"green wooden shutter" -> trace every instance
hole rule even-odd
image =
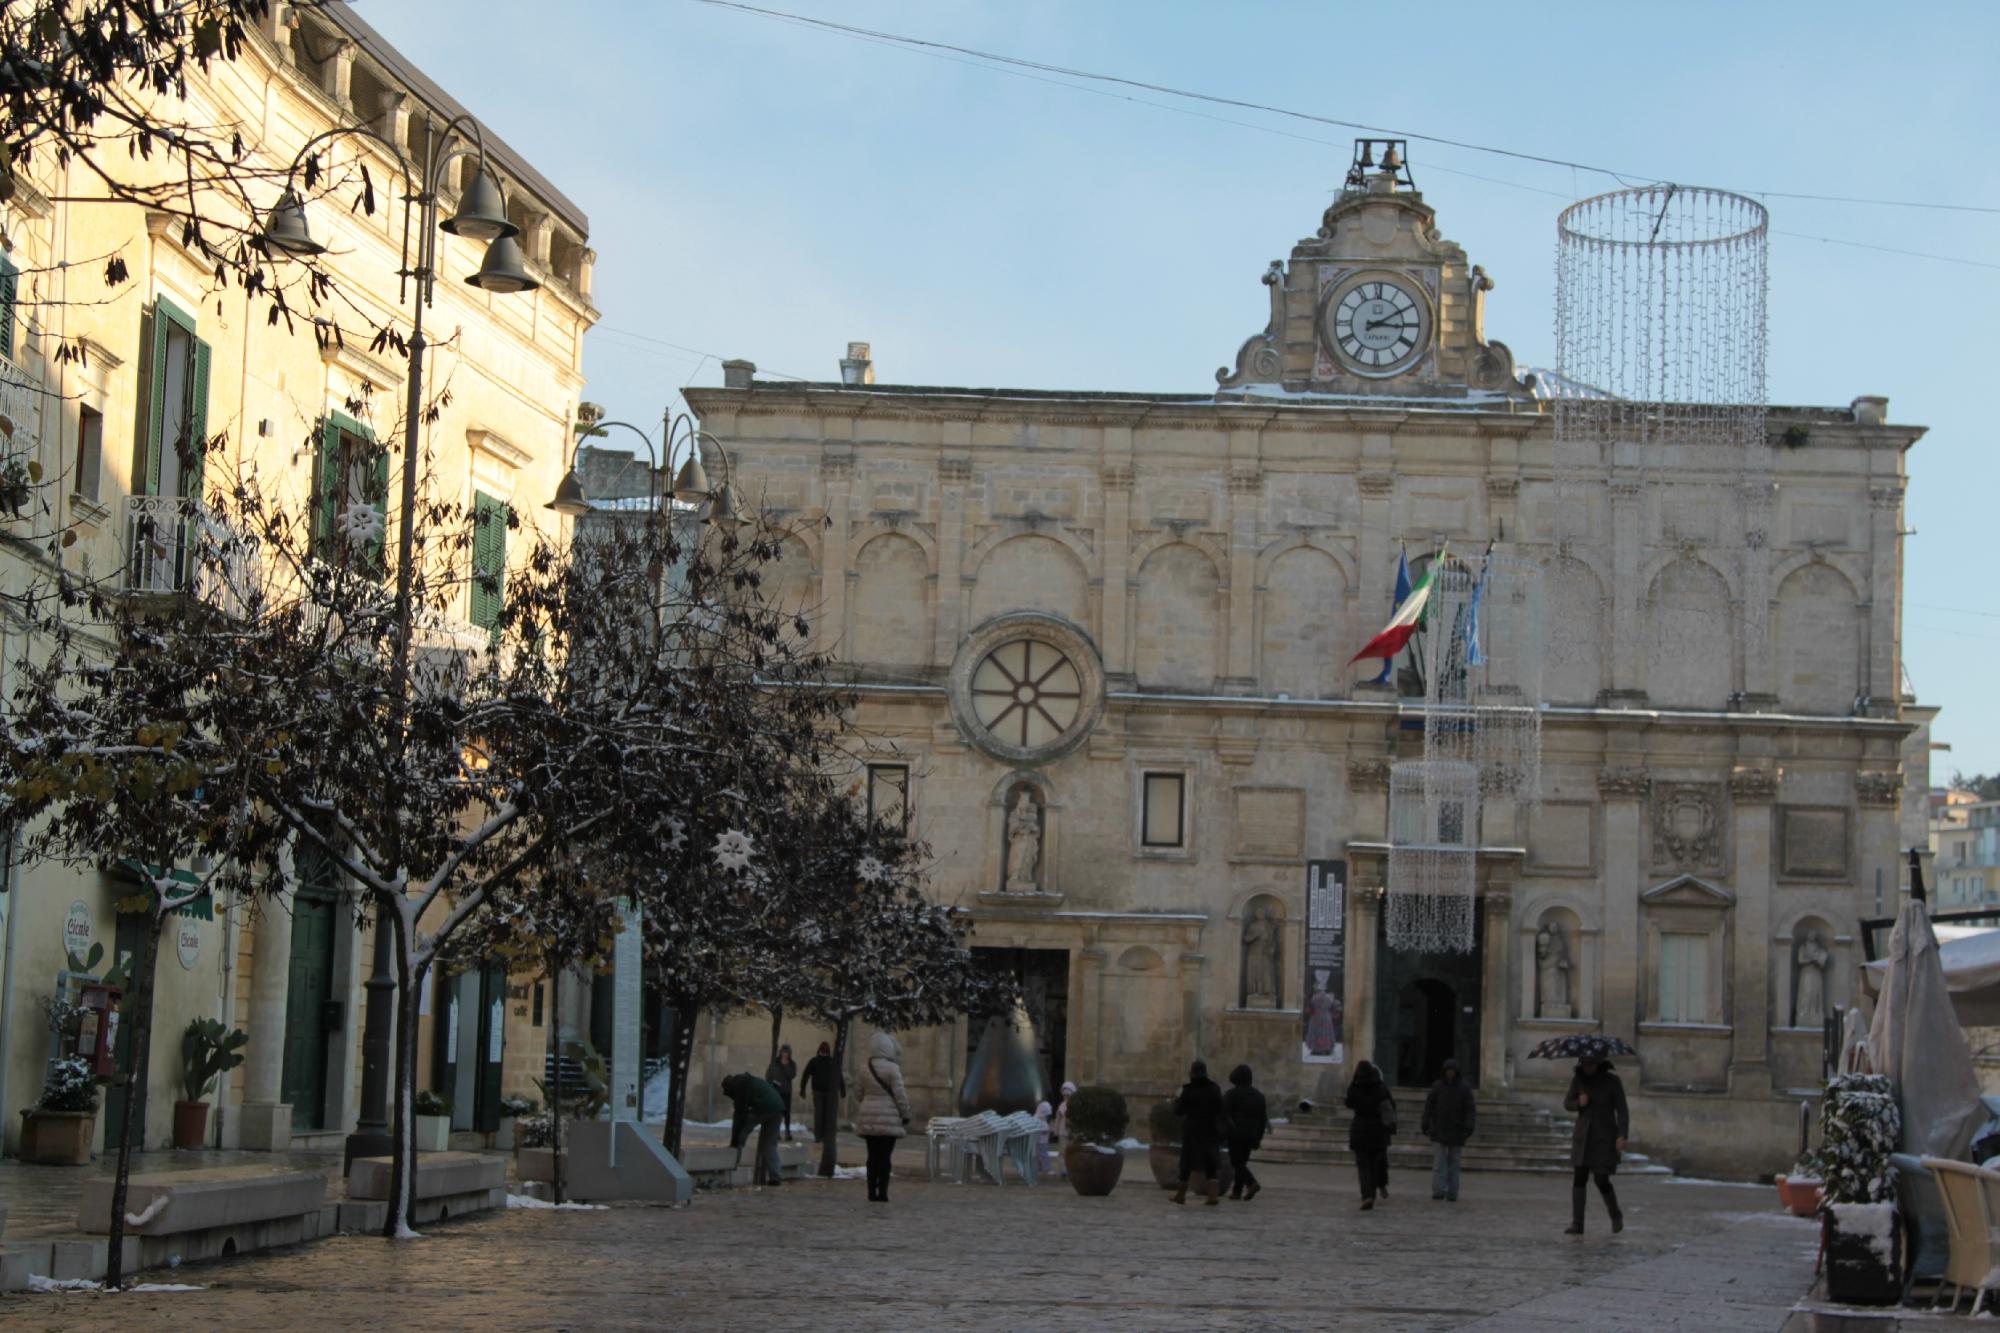
[[[327,417],[321,425],[314,469],[314,491],[310,515],[310,551],[319,558],[332,560],[336,553],[333,543],[337,533],[341,486],[340,445],[341,429],[332,417]]]
[[[166,411],[166,368],[169,324],[178,325],[195,345],[195,364],[191,369],[190,380],[193,396],[189,425],[205,429],[209,349],[196,338],[193,318],[161,295],[141,335],[146,358],[142,371],[147,387],[143,399],[146,415],[139,434],[140,457],[136,459],[135,476],[143,476],[144,495],[158,495],[161,483],[163,449],[175,443],[164,439]],[[198,449],[194,469],[195,494],[200,493]],[[188,494],[186,479],[188,469],[183,470],[182,494]]]
[[[204,466],[211,358],[211,347],[205,342],[195,338],[193,342],[193,364],[191,368],[187,450],[182,466],[180,492],[183,497],[200,499],[202,495],[202,475]]]
[[[496,629],[501,610],[506,566],[506,530],[507,507],[504,502],[482,492],[476,492],[474,507],[475,522],[471,611],[473,625],[490,630]]]
[[[387,447],[373,440],[372,433],[369,437],[372,447],[376,449],[367,500],[378,508],[384,519],[382,533],[369,543],[366,553],[370,568],[380,577],[386,574],[385,546],[387,530],[389,475],[389,460]]]
[[[19,269],[10,261],[0,256],[0,355],[12,359],[16,347],[15,326],[17,303]]]

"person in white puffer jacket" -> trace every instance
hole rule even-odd
[[[888,1032],[877,1032],[870,1039],[870,1054],[859,1075],[861,1098],[855,1121],[856,1132],[866,1140],[868,1201],[886,1203],[895,1141],[905,1134],[913,1117],[900,1065],[900,1045]]]

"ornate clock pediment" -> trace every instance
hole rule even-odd
[[[1217,370],[1220,392],[1458,397],[1480,394],[1528,400],[1534,395],[1518,378],[1507,347],[1483,337],[1483,306],[1492,282],[1458,245],[1440,236],[1433,211],[1414,187],[1402,140],[1357,140],[1354,166],[1314,236],[1298,241],[1288,263],[1274,260],[1262,278],[1270,292],[1267,328],[1240,346],[1234,367]]]

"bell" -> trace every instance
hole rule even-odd
[[[697,503],[709,497],[709,485],[698,454],[692,451],[673,482],[672,498],[683,503]]]
[[[287,188],[269,214],[262,236],[265,245],[274,258],[308,258],[324,253],[325,247],[311,238],[304,203],[293,190]]]
[[[1372,167],[1374,164],[1372,152],[1373,145],[1372,141],[1362,139],[1361,144],[1362,150],[1358,165],[1364,168]]]
[[[1031,1023],[1024,1009],[1017,1005],[1013,1017],[997,1015],[989,1018],[958,1094],[958,1114],[968,1117],[984,1110],[1003,1115],[1032,1111],[1049,1097]]]
[[[1393,144],[1385,152],[1381,165],[1385,171],[1394,172],[1402,166],[1402,158]]]
[[[489,244],[479,271],[465,279],[467,283],[492,293],[507,294],[531,291],[542,285],[526,272],[524,257],[518,242],[510,235],[502,235]]]
[[[453,217],[440,224],[442,231],[476,241],[492,241],[518,235],[520,228],[506,217],[504,196],[483,166],[476,170],[471,182],[462,195]]]
[[[591,508],[587,495],[576,471],[572,467],[561,480],[553,498],[545,507],[563,515],[575,517],[589,513]]]

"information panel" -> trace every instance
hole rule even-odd
[[[1307,904],[1305,950],[1303,1062],[1311,1064],[1344,1064],[1345,906],[1347,863],[1341,860],[1315,860],[1307,862]]]

